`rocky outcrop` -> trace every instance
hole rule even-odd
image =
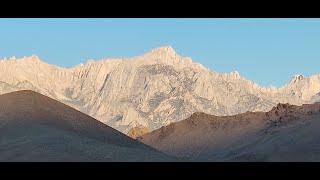
[[[202,113],[195,113],[185,120],[174,123],[146,134],[139,138],[140,141],[170,155],[193,161],[292,161],[320,161],[319,144],[320,135],[319,131],[320,125],[320,102],[313,104],[306,104],[299,106],[287,104],[279,104],[268,112],[248,112],[231,116],[215,116]]]
[[[142,125],[151,130],[185,119],[195,112],[202,112],[218,116],[227,115],[233,115],[250,111],[268,111],[279,103],[287,103],[298,105],[312,101],[317,101],[317,95],[320,91],[320,75],[308,77],[297,76],[287,85],[280,88],[269,88],[261,87],[251,81],[242,78],[238,72],[224,73],[218,73],[207,69],[201,65],[192,61],[190,57],[183,57],[177,54],[172,47],[167,46],[154,49],[140,56],[123,59],[117,59],[89,60],[85,63],[71,68],[62,68],[45,63],[38,56],[25,57],[20,59],[12,58],[0,61],[0,94],[23,89],[29,89],[46,95],[69,105],[125,133],[131,129]]]
[[[140,137],[145,134],[149,133],[150,131],[147,127],[141,126],[136,126],[129,130],[128,135],[129,136],[132,138],[136,139]]]

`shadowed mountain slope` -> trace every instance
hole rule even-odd
[[[26,90],[5,94],[0,96],[0,161],[168,161],[173,159],[156,150],[128,137],[116,130],[96,120],[95,119],[59,102],[38,93]]]
[[[320,161],[320,103],[314,104],[306,104],[299,106],[284,104],[279,104],[268,112],[249,112],[232,116],[225,116],[221,117],[209,115],[202,113],[195,113],[185,120],[161,128],[139,138],[143,142],[163,152],[176,156],[185,158],[196,161]]]

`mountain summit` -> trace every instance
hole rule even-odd
[[[177,54],[173,47],[171,46],[161,46],[163,47],[156,48],[150,51],[150,53],[158,54],[159,56],[159,54],[172,55],[177,55]]]

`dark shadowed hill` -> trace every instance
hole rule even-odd
[[[57,101],[32,91],[20,91],[6,94],[0,96],[0,161],[168,161],[173,159],[150,147],[130,138],[123,134],[94,119],[93,118]]]
[[[279,104],[270,111],[265,113],[263,112],[249,112],[233,116],[218,117],[201,113],[195,113],[185,120],[161,128],[138,138],[143,142],[159,150],[178,157],[181,157],[196,161],[320,161],[320,103],[297,106],[286,104]]]

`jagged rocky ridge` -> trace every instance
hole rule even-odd
[[[319,131],[320,125],[320,102],[313,104],[305,104],[301,106],[297,106],[288,104],[279,104],[268,112],[248,112],[231,116],[215,116],[202,113],[195,113],[185,120],[170,124],[140,137],[138,139],[144,143],[149,145],[161,151],[174,156],[194,161],[276,161],[280,162],[285,161],[320,161],[319,143],[320,135]]]
[[[26,57],[19,59],[0,60],[0,94],[24,89],[28,89],[36,91],[67,104],[127,134],[132,127],[145,127],[150,130],[156,129],[168,124],[185,119],[195,112],[202,112],[218,116],[239,114],[248,111],[268,111],[278,103],[287,103],[298,105],[305,103],[318,101],[318,97],[320,90],[320,74],[306,78],[300,75],[293,78],[289,84],[280,88],[265,88],[241,77],[238,72],[224,73],[218,73],[210,70],[194,62],[188,57],[183,57],[177,54],[171,46],[154,49],[140,56],[122,59],[107,59],[96,61],[90,60],[83,64],[70,68],[63,68],[48,64],[42,61],[36,56]]]

